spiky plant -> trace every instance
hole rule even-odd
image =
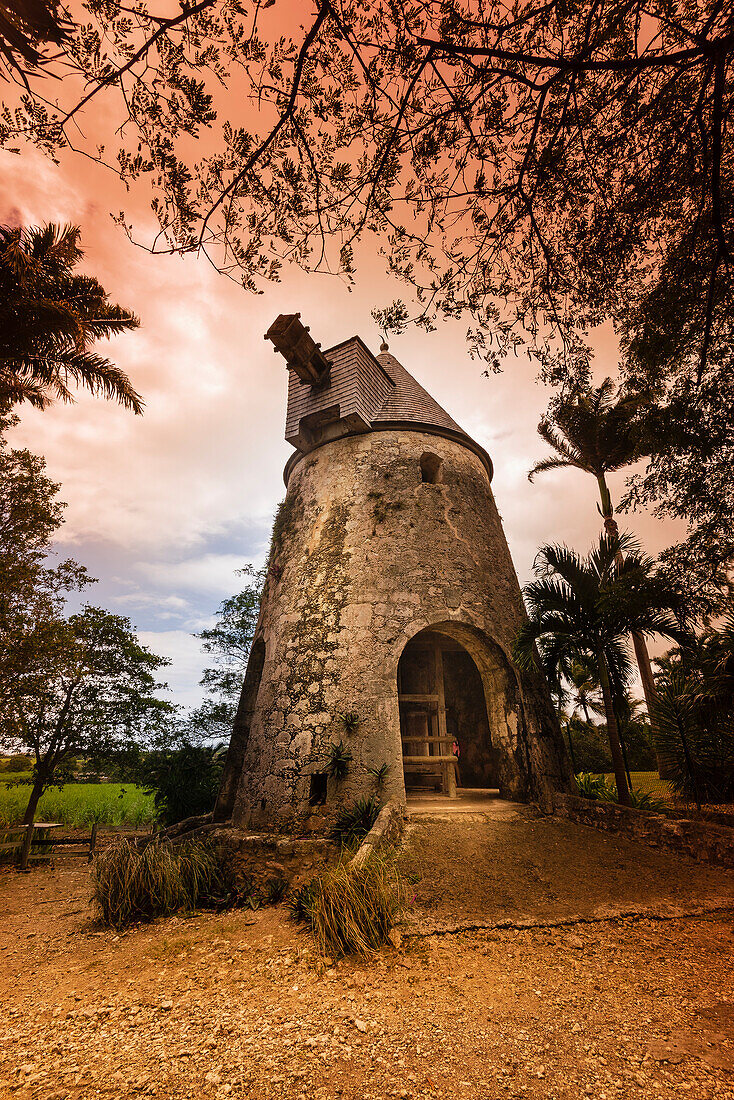
[[[374,824],[381,808],[378,800],[374,797],[357,799],[351,806],[345,807],[339,812],[330,830],[330,838],[344,847],[351,846],[366,836]]]
[[[308,923],[314,902],[314,898],[319,886],[319,880],[315,879],[303,884],[288,894],[288,908],[292,919],[299,923]]]
[[[325,770],[327,774],[338,781],[342,780],[346,776],[348,769],[353,757],[351,750],[340,740],[338,744],[332,743],[328,751],[326,762]]]
[[[373,778],[378,791],[382,789],[390,769],[388,764],[386,762],[378,767],[367,767],[367,771]]]

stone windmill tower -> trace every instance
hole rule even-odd
[[[296,448],[285,469],[287,495],[275,521],[268,576],[215,816],[242,825],[298,826],[319,821],[353,799],[378,792],[383,799],[405,800],[406,789],[429,786],[453,797],[457,787],[498,787],[503,797],[547,801],[552,790],[567,787],[570,772],[547,689],[540,675],[520,671],[511,663],[512,642],[524,615],[521,594],[491,490],[492,461],[384,347],[375,357],[357,335],[322,353],[296,315],[280,316],[266,335],[285,358],[289,375],[286,439]]]

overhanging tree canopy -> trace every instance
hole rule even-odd
[[[675,432],[656,453],[630,499],[690,520],[696,540],[671,566],[682,572],[702,562],[708,571],[699,584],[720,593],[732,555],[731,439],[734,435],[732,235],[734,162],[731,145],[734,8],[724,0],[510,0],[429,0],[412,6],[399,0],[312,0],[308,6],[277,0],[197,0],[174,11],[151,0],[84,0],[62,62],[45,61],[43,73],[65,75],[58,84],[26,72],[8,92],[0,139],[10,149],[26,137],[53,153],[69,145],[113,166],[128,184],[147,183],[161,231],[152,243],[154,251],[202,251],[223,271],[257,291],[289,262],[355,279],[361,242],[376,234],[389,271],[405,282],[410,299],[376,313],[387,328],[399,329],[411,317],[429,328],[439,316],[469,319],[472,344],[496,370],[507,352],[526,344],[547,380],[567,386],[588,381],[588,332],[611,317],[623,350],[622,379],[670,408]],[[100,133],[100,117],[114,121]]]
[[[437,315],[473,315],[480,343],[489,332],[501,351],[530,333],[548,371],[558,368],[546,337],[561,337],[564,370],[584,365],[574,354],[586,326],[613,316],[622,329],[630,356],[641,362],[692,354],[702,375],[723,331],[730,281],[732,156],[728,139],[734,14],[723,0],[692,5],[685,0],[594,0],[580,3],[431,0],[416,6],[393,0],[315,0],[309,12],[277,0],[262,5],[235,0],[199,0],[172,14],[150,1],[86,0],[67,58],[63,89],[31,80],[18,115],[6,114],[2,135],[6,144],[25,134],[52,148],[78,144],[90,126],[90,109],[112,94],[128,122],[122,151],[86,149],[115,163],[125,180],[149,177],[162,235],[155,247],[205,250],[225,271],[239,270],[247,286],[277,275],[282,260],[352,275],[355,245],[366,231],[379,232],[391,268],[414,288],[424,324]]]

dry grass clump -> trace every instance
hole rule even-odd
[[[229,891],[221,858],[213,846],[202,842],[195,842],[175,848],[169,844],[150,843],[141,850],[127,840],[120,840],[106,849],[96,860],[92,874],[94,903],[101,920],[119,930],[139,920],[148,920],[180,910],[192,910],[198,905],[211,904],[214,899],[225,897]]]
[[[373,954],[388,942],[391,930],[402,907],[400,885],[394,860],[373,856],[362,867],[355,869],[343,862],[308,886],[309,895],[304,907],[304,918],[310,926],[323,953],[335,956],[351,954],[365,957]]]

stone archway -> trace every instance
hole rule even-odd
[[[446,620],[420,630],[405,645],[398,664],[398,696],[406,789],[439,787],[450,797],[455,796],[455,785],[498,789],[503,797],[519,799],[526,797],[531,769],[519,689],[513,670],[501,648],[478,629],[465,623]],[[453,766],[454,742],[459,742],[459,767]]]

